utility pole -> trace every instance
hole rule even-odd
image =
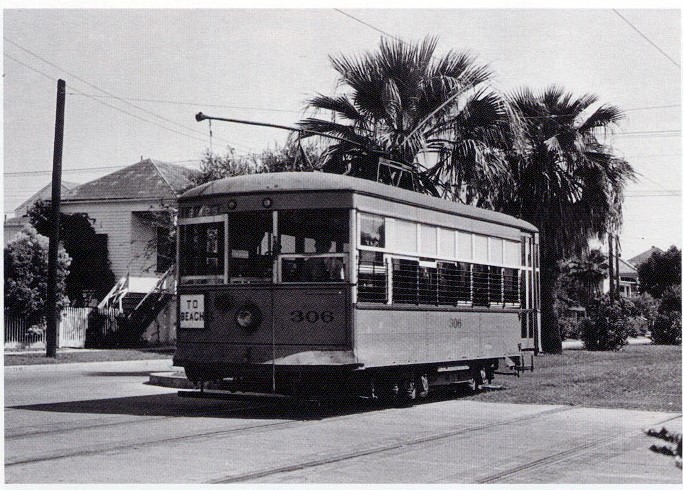
[[[53,155],[52,190],[50,227],[46,308],[47,308],[46,357],[57,358],[58,328],[59,323],[57,305],[57,279],[60,218],[62,160],[65,105],[65,81],[59,78],[57,86],[57,94],[55,128]]]
[[[614,276],[613,271],[614,263],[613,242],[612,240],[613,236],[611,232],[608,235],[608,260],[609,268],[608,266],[609,282],[609,294],[610,302],[614,301]]]
[[[616,286],[615,290],[617,301],[620,297],[620,263],[619,265],[620,257],[620,243],[618,235],[614,235],[615,247],[615,278]]]

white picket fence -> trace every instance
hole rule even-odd
[[[92,309],[88,308],[74,308],[69,307],[62,309],[59,331],[59,347],[72,347],[81,348],[85,346],[86,332],[88,325],[88,315]]]
[[[4,320],[4,349],[25,348],[41,348],[45,346],[46,338],[46,325],[31,325],[22,318],[17,318],[6,314]],[[62,310],[59,328],[59,342],[58,347],[72,347],[81,348],[85,346],[86,331],[88,326],[88,315],[92,309],[88,308],[77,308],[67,307]]]

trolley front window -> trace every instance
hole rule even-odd
[[[347,256],[349,249],[349,210],[329,209],[324,211],[307,209],[305,210],[279,210],[277,224],[280,248],[280,257],[281,281],[286,283],[293,282],[338,282],[347,280]]]
[[[271,211],[261,211],[257,212],[251,212],[231,213],[228,218],[228,235],[229,239],[228,270],[229,281],[233,283],[271,282],[273,262],[272,254],[273,222]]]
[[[224,222],[199,223],[180,226],[180,273],[184,283],[219,283],[223,281],[224,269],[224,235],[225,231]]]

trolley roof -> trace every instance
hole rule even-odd
[[[368,180],[336,174],[317,172],[277,172],[273,173],[254,174],[230,177],[206,183],[191,189],[180,196],[180,201],[196,198],[220,195],[264,193],[331,191],[352,192],[381,198],[385,200],[398,202],[509,226],[536,233],[538,230],[535,226],[523,220],[504,214],[442,199]]]

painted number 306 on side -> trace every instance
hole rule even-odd
[[[324,323],[329,323],[334,320],[334,316],[332,312],[328,310],[326,310],[319,312],[311,310],[305,312],[301,310],[295,310],[290,312],[290,321],[297,323],[305,321],[309,323],[315,323],[321,321]]]

